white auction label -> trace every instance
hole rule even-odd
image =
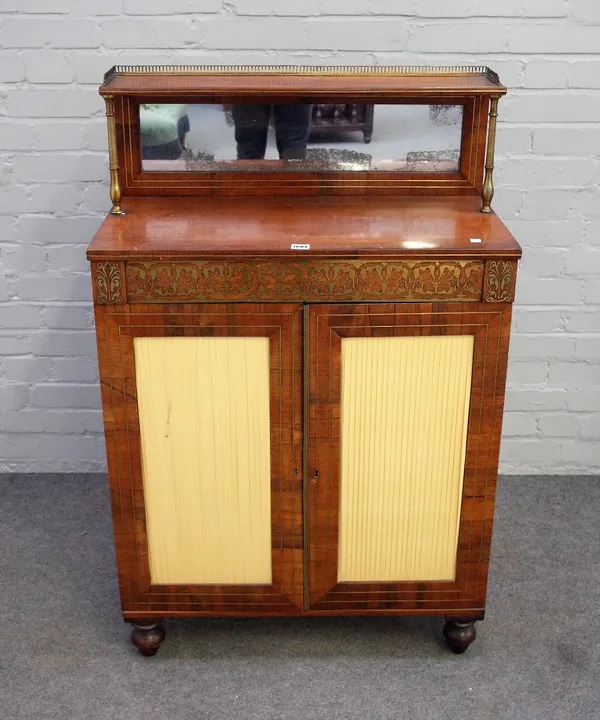
[[[483,241],[479,238],[471,238],[470,241],[472,243],[480,243]]]
[[[294,250],[309,250],[310,248],[310,244],[291,244],[291,249]]]

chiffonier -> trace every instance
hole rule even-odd
[[[506,91],[495,73],[485,67],[168,67],[113,67],[100,89],[107,106],[112,209],[89,246],[115,541],[123,619],[133,624],[132,642],[145,655],[155,655],[165,636],[165,617],[432,614],[445,616],[444,634],[451,650],[462,653],[475,638],[475,622],[484,617],[512,306],[520,247],[492,210],[495,131],[499,99]],[[315,135],[311,123],[315,105],[370,107],[373,137],[368,146],[353,128]],[[141,128],[153,149],[142,153]]]

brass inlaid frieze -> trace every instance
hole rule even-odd
[[[267,301],[381,301],[454,300],[477,301],[482,299],[484,261],[449,261],[413,260],[403,261],[317,260],[294,262],[275,260],[193,261],[140,261],[126,263],[127,293],[129,301]]]
[[[96,298],[96,303],[100,305],[107,305],[120,304],[123,302],[121,294],[122,281],[120,266],[117,262],[98,262],[95,272]]]
[[[507,260],[493,260],[487,262],[484,297],[485,302],[502,302],[511,303],[514,299],[514,292],[516,277],[516,262]]]

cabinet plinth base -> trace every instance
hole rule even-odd
[[[443,634],[449,649],[455,654],[463,654],[476,639],[476,631],[475,622],[483,618],[483,612],[481,615],[460,617],[461,616],[445,616],[445,623],[443,629]],[[131,641],[143,656],[150,657],[156,655],[166,637],[166,632],[160,621],[154,621],[142,622],[129,620],[132,626]],[[321,615],[334,615],[330,613],[321,613]]]
[[[131,642],[139,651],[144,656],[148,657],[156,655],[166,635],[164,627],[158,622],[153,622],[149,623],[132,623],[133,627],[131,634]]]
[[[447,642],[449,648],[453,653],[460,654],[464,653],[476,638],[476,634],[475,621],[470,621],[466,620],[462,621],[458,618],[447,619],[443,629],[443,634]]]

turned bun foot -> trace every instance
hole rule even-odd
[[[443,629],[443,634],[446,639],[449,649],[456,654],[461,654],[465,652],[470,645],[476,638],[475,621],[465,622],[447,620]]]
[[[158,623],[134,623],[131,635],[131,642],[139,651],[142,655],[147,657],[156,655],[166,635],[164,628]]]

